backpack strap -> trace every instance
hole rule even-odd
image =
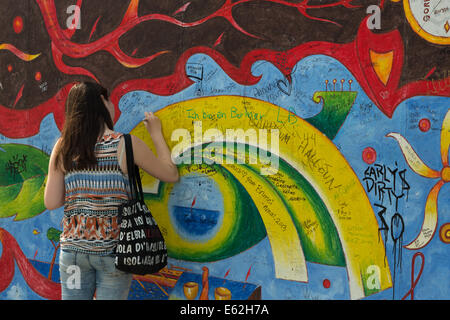
[[[142,186],[141,180],[139,172],[139,167],[135,164],[132,146],[132,142],[130,134],[124,134],[125,146],[127,164],[127,168],[129,179],[131,195],[132,195],[133,199],[144,201],[143,191]]]

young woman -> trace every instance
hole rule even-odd
[[[51,211],[64,205],[63,231],[60,238],[60,269],[62,293],[62,299],[92,299],[95,293],[96,299],[126,299],[131,285],[132,275],[115,269],[113,254],[120,230],[117,221],[118,205],[127,201],[129,188],[123,134],[113,131],[114,106],[109,99],[107,90],[98,84],[90,82],[84,82],[73,85],[67,97],[65,122],[61,137],[57,140],[50,157],[48,175],[44,197],[45,206]],[[144,123],[152,139],[158,156],[153,153],[142,140],[132,135],[133,154],[136,164],[149,174],[164,182],[176,182],[179,177],[177,168],[171,159],[171,154],[162,134],[161,122],[154,114],[146,112]]]

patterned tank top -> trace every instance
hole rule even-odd
[[[60,237],[61,249],[91,254],[106,255],[113,253],[118,240],[119,228],[117,220],[118,206],[128,200],[129,190],[128,176],[121,171],[117,155],[117,149],[122,133],[113,133],[104,136],[95,146],[95,151],[97,159],[97,165],[85,170],[71,170],[65,174],[65,196],[64,215],[62,221],[63,231]]]

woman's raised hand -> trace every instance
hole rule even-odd
[[[144,120],[143,120],[149,134],[152,135],[156,134],[161,133],[162,129],[161,122],[159,118],[151,112],[145,112],[145,116]]]

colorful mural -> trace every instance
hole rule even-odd
[[[152,111],[161,119],[164,134],[179,168],[180,182],[163,183],[141,172],[146,201],[166,239],[169,256],[168,266],[156,275],[134,276],[128,299],[173,299],[354,300],[449,299],[448,275],[450,232],[449,202],[450,88],[450,1],[372,0],[184,0],[162,1],[132,0],[103,0],[100,5],[92,0],[1,0],[0,77],[0,299],[60,299],[59,238],[63,209],[47,210],[42,202],[50,153],[64,123],[64,104],[69,88],[79,80],[97,81],[109,88],[115,108],[115,130],[135,134],[153,148],[152,142],[142,123],[144,111]]]

